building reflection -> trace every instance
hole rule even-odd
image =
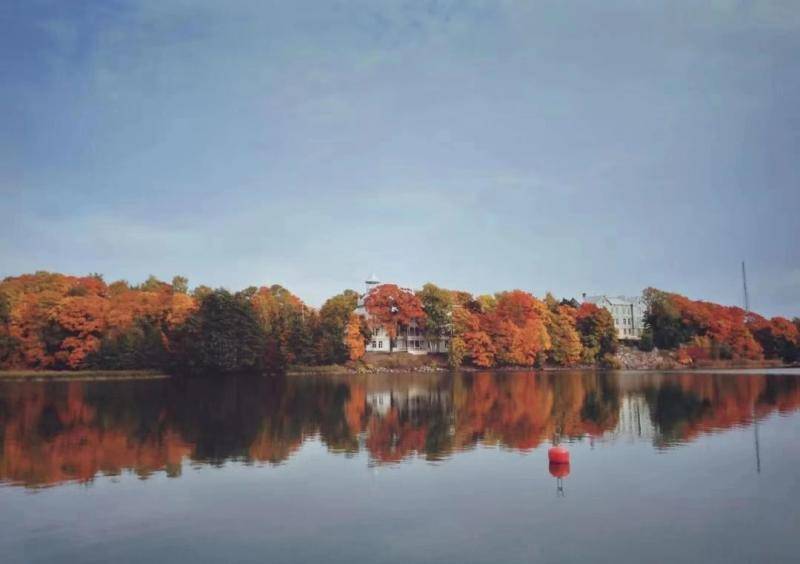
[[[482,445],[528,452],[556,437],[566,441],[648,441],[661,450],[691,441],[699,436],[749,424],[776,412],[789,413],[800,408],[800,377],[787,375],[649,374],[604,374],[591,372],[505,373],[480,372],[459,374],[395,374],[292,377],[281,379],[247,378],[113,382],[6,383],[0,386],[0,481],[34,488],[69,481],[89,482],[97,476],[133,472],[144,479],[156,471],[179,477],[184,461],[218,466],[230,460],[277,465],[286,461],[310,438],[318,438],[331,452],[349,455],[365,452],[373,465],[391,464],[417,457],[438,461]]]

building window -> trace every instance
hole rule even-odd
[[[383,341],[378,341],[378,349],[383,348]]]
[[[371,343],[371,348],[376,348],[376,342],[374,339]]]

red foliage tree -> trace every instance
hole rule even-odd
[[[407,326],[413,321],[420,325],[424,324],[425,316],[421,301],[414,293],[400,288],[393,284],[382,284],[373,289],[365,298],[365,305],[368,312],[373,318],[372,322],[384,328],[392,341],[396,338],[400,327]]]
[[[768,320],[759,315],[750,313],[747,322],[747,327],[761,346],[767,358],[780,359],[786,362],[793,362],[800,357],[800,332],[795,324],[783,317],[774,317]]]

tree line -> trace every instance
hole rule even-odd
[[[645,327],[641,345],[645,350],[653,347],[678,351],[678,358],[682,364],[690,365],[707,360],[751,360],[774,359],[789,363],[800,361],[800,318],[788,319],[779,316],[768,319],[754,312],[747,312],[740,307],[726,306],[705,301],[692,300],[681,295],[648,288],[643,292],[646,305]]]
[[[199,286],[190,291],[187,279],[177,276],[168,283],[152,276],[137,286],[121,280],[107,284],[99,274],[80,277],[40,271],[0,281],[0,369],[156,369],[192,373],[228,373],[252,371],[283,371],[287,366],[342,364],[360,361],[373,331],[381,326],[393,340],[413,320],[428,340],[449,340],[448,362],[454,367],[465,365],[486,368],[503,366],[586,365],[614,366],[618,343],[611,313],[592,304],[546,296],[541,300],[521,289],[480,296],[427,284],[415,293],[390,284],[380,285],[364,298],[368,316],[356,315],[359,293],[349,289],[327,300],[319,309],[310,307],[281,285],[251,287],[238,292]],[[798,360],[800,320],[768,319],[739,309],[690,299],[650,288],[644,292],[647,305],[646,328],[640,345],[644,348],[676,349],[685,365],[705,359],[748,359],[779,358],[789,363]]]

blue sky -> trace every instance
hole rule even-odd
[[[382,279],[416,287],[427,281],[480,293],[515,288],[573,296],[588,293],[633,294],[650,285],[724,303],[741,304],[740,260],[747,259],[753,307],[766,314],[800,315],[800,70],[800,5],[792,1],[556,2],[467,1],[217,2],[174,0],[64,3],[11,0],[0,5],[0,103],[4,109],[0,137],[0,277],[42,269],[79,274],[102,271],[108,280],[186,275],[191,283],[230,287],[282,283],[313,305],[375,273]]]

